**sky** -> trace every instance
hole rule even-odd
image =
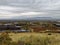
[[[60,19],[60,0],[0,0],[0,19],[11,19],[15,18],[13,19],[20,17],[20,18],[29,17],[52,17],[58,19]]]

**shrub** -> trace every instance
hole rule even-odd
[[[3,32],[0,36],[0,44],[2,45],[6,45],[10,44],[12,40],[9,36],[8,33]]]

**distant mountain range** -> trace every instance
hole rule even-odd
[[[20,20],[31,21],[46,21],[50,20],[53,21],[60,20],[60,19],[58,19],[50,17],[40,17],[36,16],[38,17],[17,17],[12,20]]]
[[[50,17],[14,17],[16,18],[6,19],[0,19],[0,21],[60,21],[60,19],[58,19]]]

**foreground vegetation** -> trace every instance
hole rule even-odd
[[[0,45],[60,45],[60,39],[59,41],[60,37],[60,34],[56,33],[57,34],[53,33],[51,34],[53,35],[48,35],[48,33],[7,33],[3,32],[5,33],[1,33],[0,38]]]

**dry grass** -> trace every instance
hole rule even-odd
[[[41,41],[42,45],[45,45],[46,42],[48,43],[46,45],[60,45],[60,34],[59,33],[52,33],[52,35],[48,35],[48,33],[9,33],[10,37],[12,38],[13,41],[18,42],[19,40],[23,39],[24,42],[28,42],[29,41],[30,42],[32,37],[32,42],[34,43],[32,45],[34,44],[35,45],[38,44],[39,42],[36,42],[36,41]],[[44,43],[44,44],[43,44]],[[40,44],[39,45],[40,45]]]
[[[57,39],[60,39],[60,34],[58,33],[52,33],[52,35],[48,35],[48,33],[15,33],[17,34],[13,33],[9,33],[10,37],[14,40],[12,41],[16,41],[20,39],[19,38],[26,36],[28,37],[32,35],[35,36],[40,37],[38,36],[45,37],[53,37]]]

